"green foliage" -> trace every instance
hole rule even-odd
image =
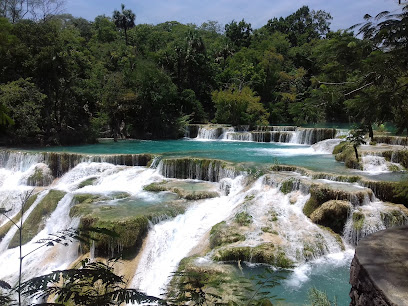
[[[309,289],[308,295],[309,303],[311,303],[306,305],[309,306],[337,306],[337,301],[335,297],[333,301],[330,301],[326,293],[317,289],[316,287],[311,287],[313,288]]]
[[[215,120],[219,123],[229,123],[235,125],[244,125],[248,124],[253,126],[258,125],[263,125],[267,124],[267,119],[269,115],[260,102],[260,98],[255,96],[252,90],[248,87],[245,87],[239,91],[231,89],[213,92],[213,99],[216,109]]]
[[[135,15],[131,10],[127,9],[125,9],[125,5],[121,3],[121,11],[120,13],[117,9],[113,12],[113,16],[112,18],[116,26],[120,29],[124,31],[125,37],[126,45],[128,45],[128,40],[127,31],[131,28],[135,26],[135,20],[136,16]]]
[[[173,276],[179,279],[178,283],[177,294],[171,296],[166,300],[167,304],[172,305],[195,305],[199,306],[204,305],[226,305],[225,303],[221,303],[222,297],[207,290],[207,287],[219,286],[220,284],[218,280],[213,280],[210,274],[200,272],[192,271],[190,272],[175,272]]]
[[[42,119],[40,115],[40,106],[39,106],[46,97],[45,95],[39,92],[34,83],[30,82],[30,79],[20,79],[18,80],[4,85],[0,85],[0,105],[4,106],[8,109],[10,109],[10,116],[13,120],[8,122],[15,122],[14,126],[10,128],[10,133],[16,143],[26,142],[30,142],[30,140],[38,138],[37,136],[41,131],[40,127],[41,125]]]
[[[391,121],[401,133],[408,130],[407,68],[406,33],[403,29],[406,24],[406,5],[402,5],[403,11],[395,13],[384,12],[372,19],[370,15],[360,29],[365,39],[361,40],[348,31],[330,32],[330,14],[304,6],[285,18],[277,16],[255,31],[245,20],[228,22],[223,34],[217,21],[209,21],[200,26],[172,21],[159,24],[135,24],[135,14],[123,5],[120,10],[114,10],[112,18],[98,15],[93,22],[66,14],[38,21],[23,19],[20,10],[3,12],[0,21],[0,124],[10,124],[14,118],[15,126],[0,126],[0,131],[8,141],[19,144],[32,143],[56,145],[95,141],[99,137],[158,139],[183,137],[183,125],[189,122],[202,123],[213,121],[236,125],[263,125],[279,123],[305,124],[323,122],[344,122],[350,120],[366,126],[372,139],[372,125]],[[15,1],[6,1],[0,10],[15,5]]]
[[[145,303],[156,303],[162,301],[158,298],[148,296],[135,289],[126,289],[127,283],[123,276],[115,275],[111,260],[106,264],[99,262],[93,262],[85,259],[78,268],[63,270],[58,270],[43,276],[35,277],[23,283],[21,287],[22,294],[34,298],[45,298],[51,295],[55,296],[57,303],[64,303],[71,302],[77,305],[120,305],[124,302],[129,303]]]
[[[251,40],[252,28],[250,23],[246,23],[244,19],[243,18],[240,22],[232,21],[229,23],[225,25],[225,34],[228,39],[238,48],[245,47],[249,47]]]
[[[292,14],[285,18],[274,18],[268,21],[267,25],[265,27],[268,31],[273,32],[278,31],[282,33],[288,33],[289,39],[293,47],[294,46],[299,46],[312,40],[326,35],[329,31],[330,22],[328,21],[332,18],[329,13],[320,10],[318,11],[310,11],[309,6],[303,6]]]

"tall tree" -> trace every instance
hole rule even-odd
[[[135,26],[135,21],[136,15],[129,9],[125,9],[125,5],[121,3],[121,12],[117,11],[116,9],[113,13],[113,20],[117,28],[122,29],[124,32],[126,45],[128,45],[128,38],[127,31]]]
[[[251,24],[246,22],[243,18],[238,24],[235,20],[234,20],[229,23],[225,25],[225,34],[228,39],[238,48],[245,47],[249,47],[250,43],[251,43],[252,29]]]
[[[310,10],[308,6],[303,6],[292,14],[286,17],[274,18],[268,21],[267,25],[265,26],[271,33],[276,31],[287,34],[292,46],[299,46],[305,43],[307,43],[314,39],[320,38],[326,35],[330,30],[330,21],[332,18],[330,14],[321,10],[316,11]]]

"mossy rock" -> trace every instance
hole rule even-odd
[[[95,248],[95,256],[110,258],[120,255],[124,258],[132,258],[137,254],[148,231],[149,227],[149,219],[145,216],[137,216],[119,220],[101,220],[92,216],[85,216],[80,219],[80,229],[98,228],[105,229],[117,234],[114,236],[110,236],[105,234],[91,233],[91,237],[95,240],[94,244]],[[88,251],[90,246],[82,244],[83,251]]]
[[[353,228],[358,231],[359,231],[363,228],[365,219],[365,215],[361,212],[359,211],[355,211],[352,216],[353,224]]]
[[[408,208],[408,182],[403,181],[401,182],[372,181],[371,181],[363,180],[360,183],[364,186],[372,190],[376,197],[383,201],[406,205]]]
[[[241,226],[247,226],[252,223],[252,216],[248,214],[249,213],[243,211],[236,214],[234,218],[234,221]]]
[[[332,230],[331,228],[320,225],[319,226],[319,227],[328,232],[335,238],[337,242],[340,246],[343,252],[344,250],[345,252],[345,246],[341,235],[337,233]]]
[[[292,177],[291,179],[283,181],[281,185],[280,190],[282,193],[287,194],[293,191],[294,185],[294,180]]]
[[[397,163],[401,164],[404,168],[408,169],[408,150],[394,150],[392,151],[388,151],[382,152],[382,156],[388,161],[396,162]]]
[[[308,176],[314,179],[329,179],[333,181],[345,182],[349,182],[352,183],[357,182],[361,180],[361,176],[351,176],[334,174],[332,173],[314,172],[308,169],[301,167],[296,166],[280,165],[273,165],[270,169],[270,170],[280,172],[295,172],[305,176]]]
[[[186,199],[187,200],[196,200],[207,199],[212,198],[219,197],[219,193],[214,191],[198,191],[200,192],[191,191],[179,190],[181,189],[174,188],[173,191],[182,198]]]
[[[143,190],[153,192],[158,192],[167,191],[175,193],[181,198],[188,200],[196,200],[212,198],[219,197],[219,193],[215,191],[203,190],[204,187],[195,189],[193,188],[187,188],[187,186],[179,186],[173,182],[164,181],[160,182],[152,183],[145,186]],[[191,184],[196,185],[197,183]],[[183,184],[187,185],[188,183]]]
[[[66,193],[62,191],[58,190],[50,190],[49,192],[41,201],[30,214],[23,224],[22,239],[22,244],[25,244],[30,241],[42,230],[44,229],[46,221],[55,210],[60,200],[64,197]],[[13,248],[19,246],[19,237],[17,232],[10,243],[9,248]]]
[[[238,228],[233,226],[230,226],[224,221],[221,222],[213,226],[210,232],[210,247],[213,248],[240,241],[244,241],[245,240],[245,236],[241,234]]]
[[[78,189],[88,186],[93,185],[94,183],[97,179],[96,177],[93,177],[89,178],[83,181],[78,185]]]
[[[400,205],[389,204],[388,205],[388,206],[393,207],[395,207],[395,209],[388,210],[383,212],[381,212],[381,218],[387,228],[399,226],[402,226],[408,223],[408,216],[406,213],[407,209],[403,206],[401,205],[403,207],[397,207]]]
[[[116,200],[112,202],[112,198],[108,198],[103,196],[88,194],[78,194],[75,200],[76,204],[71,208],[70,215],[80,217],[80,227],[85,229],[94,227],[107,229],[118,234],[118,237],[111,237],[99,234],[92,234],[92,237],[96,238],[95,247],[95,252],[96,256],[109,257],[121,255],[127,258],[133,258],[137,253],[146,234],[151,223],[156,223],[164,219],[173,217],[185,211],[185,205],[179,201],[146,206],[137,204],[138,199],[126,199]],[[84,251],[88,251],[90,246],[84,245],[82,247]]]
[[[9,221],[0,227],[0,242],[8,232],[12,227],[12,226],[16,226],[13,224],[16,223],[20,220],[21,216],[21,211],[19,211],[15,216],[10,219],[13,221]],[[38,196],[38,194],[35,194],[30,196],[25,205],[25,206],[24,210],[27,211],[32,205],[36,200]]]
[[[346,142],[342,142],[334,148],[333,153],[335,156],[336,161],[340,161],[344,162],[347,168],[356,169],[362,170],[362,165],[358,162],[356,158],[354,149],[352,145],[350,143]]]
[[[37,164],[35,167],[34,172],[32,175],[27,178],[27,185],[32,186],[47,186],[51,184],[54,179],[54,178],[51,171],[47,165],[45,164]]]
[[[351,203],[347,201],[332,200],[324,203],[319,207],[311,213],[310,218],[314,223],[327,227],[331,229],[338,234],[342,234],[343,229],[347,219],[349,211],[352,207]]]
[[[353,204],[358,205],[363,204],[366,197],[371,197],[372,195],[371,191],[367,189],[361,190],[349,191],[338,189],[332,188],[326,185],[320,184],[312,184],[310,191],[310,199],[304,204],[303,212],[306,216],[310,217],[312,213],[324,203],[333,200],[339,200],[352,201]]]
[[[347,141],[343,141],[341,142],[337,145],[334,148],[332,154],[336,155],[337,154],[342,152],[349,144]]]
[[[293,263],[285,254],[279,247],[277,247],[272,243],[266,243],[253,247],[246,246],[236,247],[222,247],[216,250],[212,258],[217,261],[246,261],[256,263],[263,263],[283,268],[289,268],[293,266]]]
[[[158,182],[152,183],[143,187],[144,190],[146,191],[153,192],[157,192],[168,191],[168,189],[165,185],[166,182],[164,181],[160,182]]]

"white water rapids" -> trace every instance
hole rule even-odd
[[[297,189],[285,194],[280,191],[280,183],[267,184],[263,175],[253,181],[248,181],[247,177],[240,175],[234,178],[232,176],[215,183],[221,194],[223,189],[229,189],[224,195],[215,198],[187,202],[185,213],[152,225],[146,238],[138,266],[129,287],[137,288],[150,295],[159,296],[164,293],[172,275],[176,270],[181,260],[190,255],[206,243],[209,232],[214,225],[225,220],[231,220],[237,212],[246,211],[252,218],[252,231],[246,234],[246,239],[240,246],[256,246],[264,242],[267,235],[262,230],[266,223],[272,224],[269,219],[273,216],[273,228],[279,235],[282,248],[286,255],[297,264],[293,277],[287,280],[287,286],[300,286],[303,278],[312,277],[309,269],[320,260],[325,263],[343,262],[350,258],[351,246],[344,253],[332,234],[313,223],[303,214],[302,210],[310,195]],[[50,190],[54,189],[66,192],[65,196],[60,200],[56,208],[46,220],[37,220],[44,223],[44,228],[28,243],[23,246],[23,254],[27,254],[38,247],[37,241],[61,230],[79,226],[79,220],[70,218],[69,213],[74,204],[73,199],[76,194],[87,193],[106,196],[115,193],[126,193],[133,197],[149,201],[158,197],[157,193],[144,191],[142,187],[155,182],[160,182],[166,179],[161,173],[162,169],[139,167],[118,166],[108,163],[82,162],[48,186],[38,190],[39,194],[36,200],[24,215],[23,222],[34,211]],[[10,210],[9,216],[13,217],[18,213],[22,195],[34,188],[27,185],[27,179],[42,160],[36,154],[11,154],[0,170],[0,195],[3,200],[0,206]],[[23,263],[24,279],[48,273],[54,270],[68,268],[78,257],[78,244],[74,243],[68,247],[58,246],[40,249],[27,256]],[[360,238],[373,232],[387,227],[382,212],[387,209],[382,202],[375,200],[359,207],[355,205],[351,212],[357,211],[366,217],[359,231],[353,227],[352,213],[345,227],[344,240],[348,243],[356,243]],[[18,248],[8,249],[8,245],[18,230],[12,226],[0,242],[0,279],[15,285],[18,278]],[[339,140],[329,139],[304,148],[301,155],[329,153]],[[304,255],[306,251],[315,245],[319,245],[319,250],[311,255]],[[78,185],[86,179],[93,179],[93,184],[80,188]],[[0,226],[8,223],[6,218],[0,217]],[[210,260],[211,254],[207,254],[206,259]],[[285,151],[281,149],[282,154],[290,154]],[[269,174],[273,181],[275,174]]]

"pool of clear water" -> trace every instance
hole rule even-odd
[[[249,142],[227,141],[199,141],[187,139],[182,139],[178,140],[162,140],[158,141],[140,140],[124,140],[115,143],[109,139],[97,144],[74,146],[48,147],[49,148],[34,149],[34,151],[65,152],[70,152],[88,154],[139,154],[144,153],[159,154],[165,157],[193,157],[219,159],[237,163],[247,163],[257,166],[276,163],[280,164],[300,166],[315,171],[325,172],[349,175],[358,175],[367,177],[374,180],[386,180],[395,181],[408,179],[406,172],[391,173],[393,172],[372,175],[359,171],[347,169],[342,162],[337,162],[332,154],[325,154],[315,151],[310,145],[304,145],[281,143],[265,143]]]
[[[293,270],[278,270],[271,275],[264,272],[266,267],[242,264],[243,275],[248,278],[263,274],[269,277],[274,276],[282,277],[278,285],[272,288],[266,289],[271,295],[275,295],[279,299],[283,301],[275,301],[274,305],[281,305],[290,306],[310,304],[308,297],[309,289],[315,288],[326,293],[329,299],[332,301],[336,300],[338,306],[345,306],[350,304],[349,292],[351,287],[349,283],[350,271],[349,269],[354,252],[351,250],[342,253],[330,255],[309,263],[301,265]]]

